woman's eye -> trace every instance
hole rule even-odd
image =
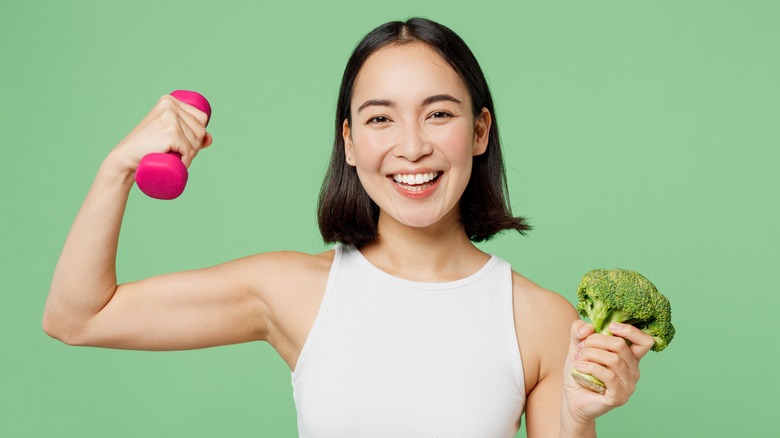
[[[442,111],[438,111],[431,114],[431,118],[437,119],[450,117],[452,116],[450,113]]]
[[[383,116],[375,116],[377,117],[370,118],[367,123],[370,124],[379,124],[384,123],[388,121],[387,117]]]

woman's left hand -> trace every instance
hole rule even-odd
[[[634,391],[640,376],[639,361],[654,346],[654,339],[632,325],[613,323],[609,328],[613,336],[594,334],[593,325],[577,319],[571,326],[571,341],[564,370],[564,386],[562,416],[580,424],[590,424],[598,417],[617,407],[626,403]],[[593,392],[583,387],[574,380],[571,374],[573,369],[591,375],[605,383],[606,390],[604,394]]]

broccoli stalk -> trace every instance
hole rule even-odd
[[[651,350],[660,352],[670,343],[675,333],[671,320],[671,310],[669,301],[649,280],[637,272],[617,268],[610,270],[600,269],[592,270],[584,275],[578,287],[578,312],[591,320],[596,333],[608,335],[612,335],[608,328],[610,323],[616,322],[632,325],[654,337],[655,342]],[[579,384],[592,391],[604,394],[606,388],[603,382],[590,375],[580,372],[575,369],[572,373],[573,377]]]

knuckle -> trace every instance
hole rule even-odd
[[[626,340],[624,338],[617,336],[611,336],[613,337],[609,337],[608,341],[610,346],[617,349],[617,348],[621,348],[625,346],[627,346]]]
[[[158,118],[163,127],[162,129],[168,132],[176,132],[180,131],[180,127],[178,121],[178,117],[174,110],[169,108],[163,108],[160,112]]]
[[[157,106],[162,109],[172,109],[177,105],[176,100],[175,98],[169,95],[163,95],[158,101]]]
[[[620,406],[624,404],[625,403],[622,399],[618,398],[608,398],[606,401],[607,406],[610,408],[615,408]]]
[[[201,125],[197,125],[193,130],[194,133],[197,138],[202,142],[206,134],[206,130],[205,126]]]
[[[196,115],[197,120],[200,122],[200,125],[203,125],[204,129],[207,122],[208,122],[209,118],[207,114],[201,111],[198,111]]]
[[[617,376],[615,372],[608,368],[603,368],[603,377],[601,380],[605,382],[610,382],[614,387],[615,383],[617,380]]]
[[[611,354],[606,357],[604,361],[606,365],[612,368],[615,367],[619,366],[621,362],[621,360],[618,356],[614,354]]]
[[[592,366],[593,365],[584,358],[581,358],[580,360],[576,362],[574,366],[576,370],[587,373],[591,371]]]

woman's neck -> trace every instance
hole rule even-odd
[[[438,282],[451,281],[467,277],[476,272],[487,262],[489,256],[475,247],[466,234],[465,229],[456,216],[444,219],[426,228],[411,227],[400,223],[380,212],[378,223],[378,237],[360,247],[361,253],[373,264],[387,273],[409,280],[427,282]]]

